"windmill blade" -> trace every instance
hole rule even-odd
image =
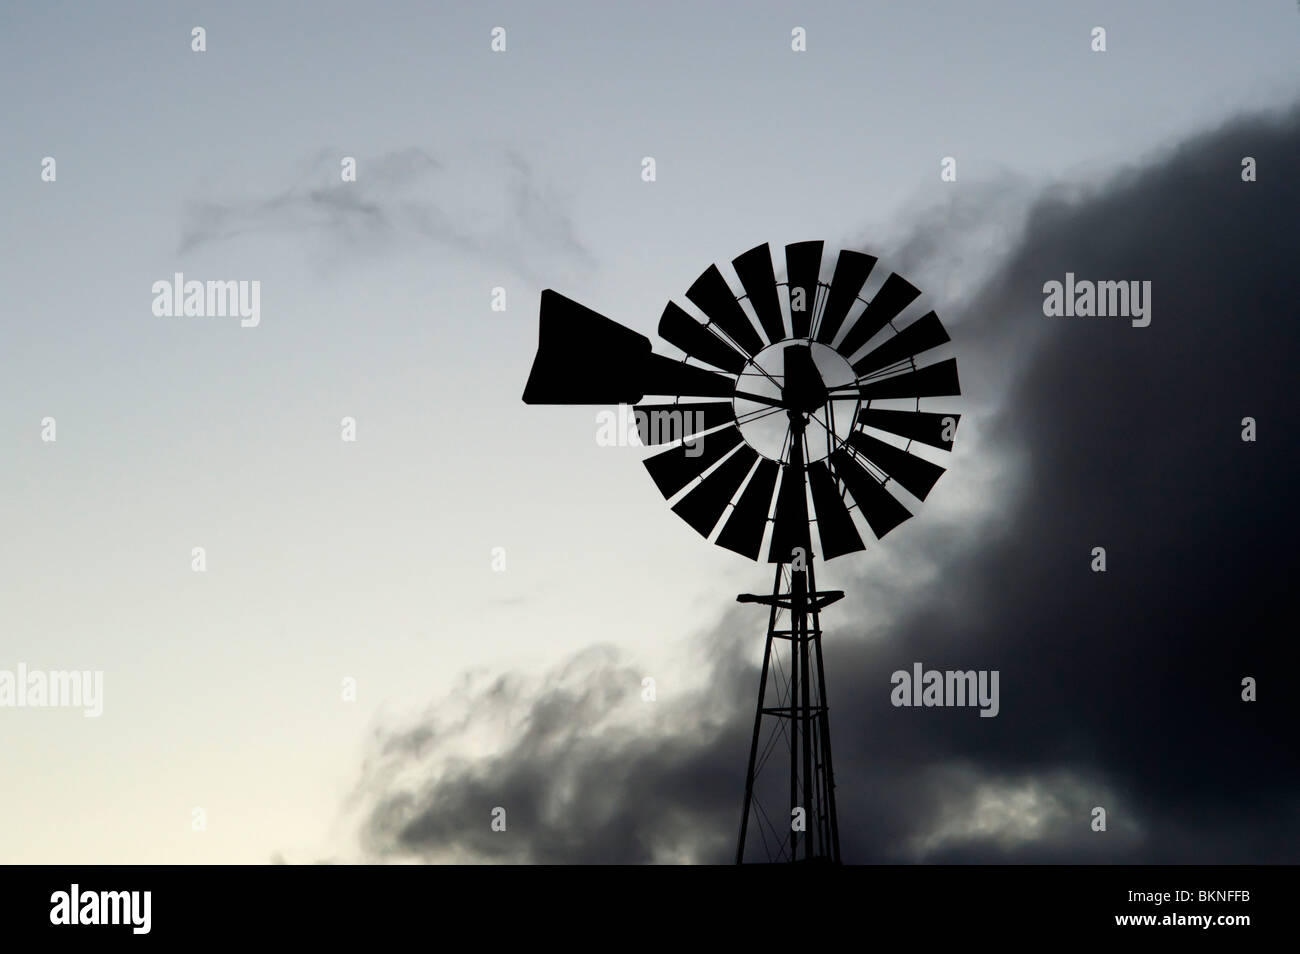
[[[781,466],[782,477],[773,520],[773,529],[768,559],[769,563],[790,563],[795,548],[803,548],[806,556],[811,554],[805,479],[803,465],[786,464]]]
[[[703,478],[702,482],[683,497],[672,509],[698,532],[701,536],[708,537],[760,455],[746,444],[741,444],[737,451],[725,460],[713,471]]]
[[[912,516],[911,512],[880,483],[870,472],[845,449],[839,448],[828,457],[835,476],[842,481],[876,537],[880,539],[897,526]]]
[[[823,558],[828,560],[847,553],[866,549],[830,473],[825,461],[817,461],[808,465],[808,481],[814,505]]]
[[[777,291],[776,280],[769,245],[765,243],[751,249],[734,259],[732,263],[770,344],[784,339],[786,334]]]
[[[711,265],[696,281],[687,292],[687,297],[743,350],[751,357],[763,348],[762,340],[716,265]]]
[[[864,400],[941,396],[952,396],[961,394],[955,359],[951,358],[938,363],[877,381],[861,384],[858,395]]]
[[[721,374],[660,355],[651,353],[643,360],[640,376],[640,393],[634,401],[646,394],[700,397],[732,397],[736,386],[735,381]]]
[[[952,450],[953,438],[944,438],[945,431],[954,434],[961,415],[954,414],[863,408],[858,415],[857,425],[868,426],[945,450]]]
[[[662,314],[658,328],[660,336],[683,351],[689,356],[733,374],[740,375],[747,362],[745,357],[674,303],[670,301]]]
[[[730,402],[708,402],[688,404],[642,404],[634,407],[638,432],[643,445],[650,446],[669,443],[701,433],[735,420],[734,408]]]
[[[950,338],[934,311],[931,311],[906,327],[891,339],[869,353],[852,366],[856,376],[862,377],[873,371],[886,367],[948,342]]]
[[[647,458],[643,463],[665,499],[671,498],[691,481],[718,461],[742,440],[739,427],[735,425],[699,438],[694,444],[682,444]]]
[[[945,469],[939,466],[871,436],[861,431],[854,431],[847,441],[887,475],[919,499],[924,500]]]
[[[789,244],[785,247],[792,334],[796,338],[808,338],[816,301],[823,247],[822,240]],[[804,289],[803,309],[796,312],[794,305],[796,289]]]
[[[648,338],[550,289],[541,292],[538,349],[523,396],[525,404],[634,404],[646,393],[641,388],[641,373],[652,346]]]
[[[854,323],[837,349],[844,357],[849,358],[887,324],[900,314],[906,307],[920,295],[920,291],[899,275],[891,273],[858,320]]]
[[[779,471],[779,465],[770,459],[762,458],[719,534],[716,544],[754,560],[758,559],[767,523],[767,519]]]
[[[841,250],[831,282],[829,295],[816,334],[816,341],[830,346],[877,261],[877,257],[850,250]]]

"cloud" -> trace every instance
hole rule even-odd
[[[506,150],[440,160],[417,148],[408,148],[357,160],[357,181],[341,181],[341,150],[323,150],[287,175],[287,184],[268,195],[242,196],[229,194],[193,201],[184,211],[179,249],[182,253],[254,235],[282,235],[309,241],[309,248],[332,268],[341,262],[372,259],[402,249],[424,245],[441,247],[480,261],[504,264],[533,281],[538,279],[537,265],[593,267],[595,259],[578,235],[566,198],[558,193],[520,153]]]
[[[578,653],[538,679],[509,674],[488,680],[473,675],[415,725],[379,733],[356,798],[366,809],[363,843],[370,857],[557,863],[713,861],[726,851],[737,802],[733,766],[725,756],[746,742],[732,717],[741,700],[700,688],[648,701],[642,697],[644,673],[612,647],[600,646]],[[716,650],[710,667],[726,670],[735,645]],[[491,830],[492,810],[505,809],[506,831]]]
[[[931,505],[884,541],[891,567],[885,579],[858,578],[824,621],[844,858],[860,862],[1294,863],[1300,860],[1300,763],[1293,757],[1300,705],[1293,592],[1300,573],[1300,469],[1295,434],[1300,272],[1294,265],[1294,224],[1300,208],[1300,107],[1281,114],[1240,118],[1088,188],[1045,191],[1032,204],[949,311],[965,386],[988,403],[981,426],[967,433],[933,499],[961,492],[965,461],[980,462],[996,475],[958,508]],[[733,610],[700,645],[717,646],[701,663],[704,688],[643,704],[637,666],[607,649],[580,654],[538,681],[510,675],[465,687],[414,725],[381,734],[357,792],[373,857],[531,861],[729,861],[732,852],[757,674],[747,657],[763,623]],[[889,704],[890,673],[919,661],[929,668],[996,669],[1001,672],[1001,715],[981,720],[973,710],[897,709]],[[1044,318],[1042,285],[1069,271],[1082,278],[1152,281],[1153,321],[1144,329],[1120,319]],[[901,244],[942,261],[950,240],[940,231]],[[489,810],[508,807],[509,833],[488,830]],[[1257,158],[1259,182],[1241,182],[1241,158]],[[1258,679],[1258,702],[1241,701],[1241,679]],[[1091,831],[1091,810],[1107,809],[1107,832]],[[1241,420],[1258,421],[1258,441],[1242,442]],[[1106,573],[1089,569],[1096,545],[1107,551]],[[476,737],[487,725],[500,731],[495,749]]]

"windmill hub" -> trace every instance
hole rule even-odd
[[[806,345],[795,345],[785,349],[785,371],[782,398],[788,409],[806,414],[821,407],[826,403],[828,392],[813,358],[810,347]]]
[[[856,379],[849,361],[829,346],[805,340],[783,340],[765,348],[751,359],[741,376],[733,402],[744,439],[762,455],[780,463],[791,426],[799,428],[811,427],[818,436],[828,427],[840,442],[848,440],[854,425],[851,406],[836,416],[832,409],[829,389],[851,385]],[[808,461],[823,459],[831,451],[820,440],[810,443]],[[784,409],[786,414],[762,412]]]

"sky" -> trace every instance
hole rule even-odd
[[[764,619],[733,599],[768,583],[768,569],[705,543],[667,509],[632,448],[599,446],[595,407],[527,407],[519,400],[536,347],[539,292],[551,287],[646,335],[703,270],[755,246],[816,239],[870,253],[917,284],[948,327],[963,379],[961,439],[923,510],[878,545],[820,568],[818,583],[847,591],[824,621],[844,858],[850,861],[1297,861],[1295,707],[1280,676],[1297,670],[1288,593],[1295,576],[1293,406],[1300,9],[1262,0],[1227,9],[1220,4],[590,4],[376,5],[138,4],[113,12],[55,3],[0,11],[4,308],[0,338],[0,668],[103,671],[103,712],[0,707],[0,862],[193,863],[353,861],[716,862],[733,849]],[[890,673],[913,664],[1002,672],[1001,714],[890,707]],[[1153,282],[1152,325],[1043,317],[1042,284],[1066,274]],[[260,320],[156,316],[152,287],[174,276],[261,282]],[[1240,700],[1245,675],[1261,677],[1258,702]],[[488,828],[494,806],[508,809],[508,832]],[[1087,824],[1099,804],[1111,818],[1105,834]],[[1088,568],[1097,545],[1110,559],[1104,575]],[[1255,443],[1239,438],[1246,415],[1259,421]],[[1241,181],[1243,156],[1257,159],[1257,181]],[[340,181],[343,157],[356,158],[356,182]],[[956,182],[940,180],[942,158],[956,158]]]

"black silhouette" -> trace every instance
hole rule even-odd
[[[745,292],[738,296],[715,264],[699,277],[685,295],[708,319],[704,324],[670,301],[659,322],[659,334],[686,354],[680,361],[656,354],[647,338],[549,289],[541,293],[538,352],[522,399],[529,404],[635,404],[643,442],[674,445],[647,458],[644,465],[672,509],[703,537],[753,560],[759,559],[768,538],[767,561],[776,565],[772,595],[742,595],[737,599],[769,606],[769,621],[743,801],[736,860],[742,862],[755,828],[769,860],[840,862],[840,854],[819,613],[844,593],[815,589],[811,525],[815,523],[823,560],[866,549],[851,512],[853,508],[878,539],[912,515],[890,488],[893,483],[922,501],[945,469],[909,451],[915,441],[950,452],[959,415],[921,411],[920,398],[960,394],[955,358],[918,367],[916,356],[950,340],[933,310],[900,329],[893,323],[921,292],[897,274],[890,274],[870,301],[859,297],[877,258],[847,249],[839,254],[830,283],[820,282],[823,242],[789,244],[785,250],[787,282],[777,282],[768,244],[757,246],[731,262]],[[780,738],[789,750],[789,818],[767,815],[757,787],[759,775]],[[741,428],[784,411],[787,423],[779,454],[757,448]],[[847,438],[836,432],[837,407],[851,410]],[[773,640],[789,640],[788,673]],[[911,409],[871,405],[899,398],[915,403]],[[905,441],[902,447],[871,435],[870,428]],[[639,404],[647,394],[673,398],[671,403]],[[764,743],[763,719],[775,720]],[[789,613],[789,626],[779,626],[779,612]],[[817,456],[818,436],[824,436],[825,453]],[[771,682],[776,705],[766,704]],[[809,443],[809,423],[819,428]],[[866,306],[851,318],[856,302]]]

